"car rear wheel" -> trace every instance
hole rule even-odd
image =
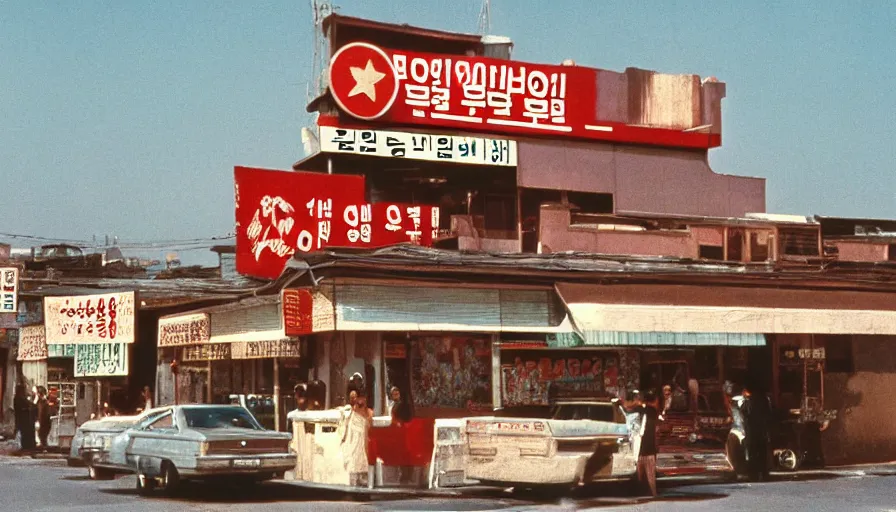
[[[155,489],[157,485],[157,483],[155,479],[142,474],[137,474],[136,483],[136,488],[138,493],[142,496],[150,496]]]
[[[176,493],[180,485],[180,477],[175,465],[168,461],[162,463],[162,469],[160,477],[161,488],[164,493],[170,495]]]
[[[95,480],[110,480],[114,478],[114,473],[106,469],[98,468],[91,464],[92,465],[88,465],[88,472],[90,479]]]

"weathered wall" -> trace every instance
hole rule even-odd
[[[838,259],[842,261],[869,262],[875,262],[886,261],[888,256],[888,243],[878,244],[869,242],[849,241],[834,241],[833,244],[838,248]]]
[[[723,228],[705,227],[696,227],[687,232],[651,231],[623,231],[599,230],[595,227],[581,226],[570,226],[570,213],[567,208],[556,206],[545,206],[541,208],[539,230],[543,253],[570,251],[578,251],[599,254],[618,254],[652,256],[671,256],[685,258],[698,258],[700,244],[721,246],[723,242]]]
[[[893,349],[896,340],[895,336],[853,336],[854,374],[826,372],[824,384],[825,388],[825,409],[837,409],[838,416],[821,436],[825,458],[828,465],[867,462],[882,462],[896,460],[896,401],[891,390],[896,389],[896,353]]]
[[[518,185],[522,187],[613,194],[616,211],[664,214],[725,217],[742,217],[747,213],[765,213],[765,179],[716,174],[708,165],[705,152],[657,148],[646,148],[606,143],[587,143],[571,141],[549,141],[521,140],[518,144],[519,161],[518,170]]]

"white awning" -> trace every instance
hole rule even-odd
[[[896,335],[896,311],[777,308],[654,305],[640,305],[579,302],[566,304],[575,325],[587,337],[589,332],[719,333],[810,334],[843,334]]]

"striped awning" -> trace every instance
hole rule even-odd
[[[332,287],[333,309],[335,313],[335,331],[415,331],[548,333],[553,332],[571,332],[572,328],[562,304],[552,288],[526,289],[420,285],[407,286],[353,282],[336,282]]]
[[[553,348],[570,348],[584,346],[659,346],[663,347],[676,346],[684,347],[713,346],[752,347],[766,345],[765,334],[747,333],[687,333],[609,331],[582,330],[578,332],[548,335],[548,345]]]

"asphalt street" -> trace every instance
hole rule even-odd
[[[548,496],[521,491],[477,490],[457,496],[416,496],[382,493],[352,493],[273,482],[250,489],[209,485],[187,485],[176,498],[137,496],[133,476],[110,481],[90,481],[84,468],[69,468],[61,460],[38,460],[27,458],[0,457],[0,510],[23,511],[109,512],[182,510],[187,511],[256,511],[262,506],[266,512],[282,510],[347,511],[429,510],[456,511],[524,510],[551,511],[587,510],[616,511],[620,510],[769,511],[896,511],[896,476],[855,475],[851,476],[824,474],[784,477],[762,484],[738,483],[703,484],[663,482],[661,496],[652,500],[640,499],[607,487],[598,487],[566,496]]]

